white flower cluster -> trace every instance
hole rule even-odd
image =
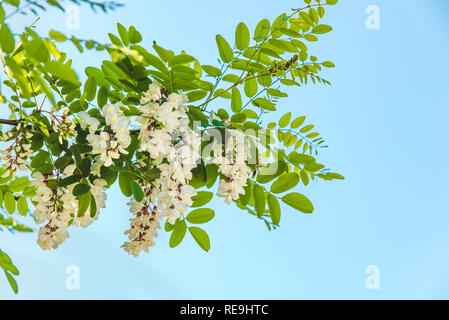
[[[70,221],[74,220],[73,225],[78,226],[85,227],[92,223],[98,216],[99,208],[104,208],[105,204],[106,196],[102,189],[107,183],[103,180],[99,179],[95,180],[93,184],[90,184],[92,194],[96,202],[97,212],[94,217],[90,217],[90,206],[81,217],[77,217],[78,205],[78,201],[72,193],[74,185],[66,187],[50,186],[51,180],[57,178],[52,174],[48,174],[44,175],[40,172],[36,172],[32,175],[34,179],[32,183],[36,188],[36,195],[31,199],[36,203],[34,215],[38,224],[47,223],[40,228],[37,242],[43,250],[55,249],[69,237],[68,229]],[[61,178],[72,175],[77,166],[69,164],[59,176]]]
[[[145,194],[145,198],[142,202],[138,202],[133,199],[130,203],[130,211],[136,216],[130,220],[131,222],[131,226],[129,230],[125,231],[125,234],[128,235],[129,241],[124,243],[122,247],[123,247],[125,251],[137,257],[141,251],[149,252],[149,248],[155,245],[154,238],[158,236],[157,230],[160,228],[160,218],[157,207],[152,204],[155,200],[157,189],[150,185],[146,186],[142,186]]]
[[[90,133],[86,138],[93,149],[91,154],[96,155],[94,164],[92,166],[92,174],[100,176],[100,170],[102,166],[108,167],[113,164],[113,159],[118,159],[121,154],[125,154],[129,153],[125,149],[130,145],[131,141],[129,130],[130,121],[128,117],[124,116],[122,111],[120,109],[120,104],[108,104],[103,107],[102,112],[106,122],[106,125],[110,127],[112,131],[111,132],[103,131],[99,133],[96,133],[101,123],[95,118],[91,116],[86,112],[79,113],[79,117],[80,125],[83,129],[88,128]]]
[[[125,244],[125,250],[136,256],[142,250],[153,244],[153,238],[155,230],[154,226],[159,225],[159,218],[168,217],[169,223],[174,224],[179,217],[192,205],[192,197],[197,194],[195,189],[187,183],[192,179],[192,169],[197,166],[197,162],[200,157],[200,138],[190,129],[185,107],[186,97],[175,93],[167,95],[165,90],[157,83],[153,83],[141,101],[142,105],[141,109],[142,113],[136,120],[140,125],[139,139],[141,143],[139,151],[148,153],[154,166],[160,170],[160,178],[154,181],[151,193],[147,195],[153,205],[153,210],[150,216],[145,217],[146,220],[153,218],[152,233],[144,230],[148,225],[149,220],[141,224],[139,219],[143,219],[141,214],[131,221],[131,229],[126,232],[133,239],[136,234],[145,233],[144,241],[133,241]],[[141,206],[147,211],[148,205],[146,200],[142,203],[136,203],[134,199],[131,205],[131,212],[136,212],[135,208]]]
[[[213,148],[214,152],[214,156],[212,162],[218,165],[218,171],[228,178],[220,180],[217,195],[225,198],[225,203],[230,204],[232,200],[237,200],[241,194],[245,193],[244,188],[247,184],[248,177],[252,171],[250,167],[247,164],[248,154],[245,142],[245,138],[244,134],[236,130],[232,130],[231,133],[224,146],[220,143],[215,143]]]
[[[185,106],[187,99],[184,95],[173,93],[167,95],[165,90],[157,83],[152,83],[142,100],[142,115],[135,120],[141,124],[139,138],[141,142],[140,151],[147,151],[161,173],[160,180],[160,192],[157,198],[157,202],[161,217],[168,217],[170,223],[174,224],[181,214],[187,211],[192,202],[191,197],[196,195],[196,190],[187,183],[192,177],[192,169],[197,166],[197,162],[200,157],[200,139],[190,128]]]
[[[257,160],[257,165],[262,166],[269,162],[265,155],[266,149],[253,137],[248,137],[242,132],[238,130],[228,130],[229,137],[224,146],[220,143],[214,143],[213,147],[214,155],[212,162],[218,165],[218,171],[227,178],[220,180],[217,195],[225,199],[226,204],[230,204],[232,200],[237,200],[241,194],[245,193],[244,188],[247,184],[247,181],[253,171],[247,164],[250,156],[257,151],[257,157],[251,160]]]
[[[21,135],[17,136],[18,132],[22,129],[22,125],[20,122],[15,128],[15,129],[8,132],[3,135],[1,141],[8,141],[15,136],[13,143],[6,149],[0,151],[0,153],[2,156],[2,160],[5,161],[2,165],[7,170],[3,173],[2,178],[7,178],[12,172],[13,178],[17,170],[26,171],[29,164],[28,160],[33,154],[33,150],[31,149],[31,145],[27,141],[34,135],[25,128]]]
[[[63,141],[68,139],[72,137],[76,137],[77,133],[75,129],[75,125],[72,121],[67,118],[69,111],[66,109],[63,114],[63,116],[59,119],[51,113],[52,126],[54,131],[58,133],[58,139],[60,144],[63,144]]]

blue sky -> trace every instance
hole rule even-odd
[[[281,229],[270,233],[262,223],[233,207],[226,207],[220,198],[211,205],[216,211],[216,218],[205,227],[211,237],[212,250],[205,254],[188,236],[176,250],[168,248],[168,235],[162,231],[152,252],[135,259],[120,250],[129,216],[126,201],[117,188],[110,190],[106,209],[102,211],[99,221],[87,229],[73,229],[69,240],[55,252],[42,252],[35,243],[36,234],[13,236],[0,232],[1,248],[10,254],[21,270],[19,298],[215,299],[366,299],[449,298],[449,176],[448,125],[449,113],[446,75],[449,71],[449,47],[448,2],[443,0],[415,1],[360,0],[343,2],[327,11],[326,23],[334,26],[334,31],[324,36],[311,50],[320,58],[333,60],[337,67],[325,72],[325,77],[333,83],[332,87],[310,86],[289,90],[289,98],[280,102],[278,113],[266,118],[265,123],[276,119],[288,110],[298,115],[306,115],[326,139],[330,147],[319,155],[318,160],[348,178],[342,182],[319,182],[298,189],[314,202],[315,214],[303,215],[283,207]],[[185,50],[205,64],[214,64],[217,56],[214,34],[219,33],[230,39],[237,24],[243,20],[251,29],[264,17],[272,19],[279,13],[302,4],[297,0],[267,1],[246,1],[228,0],[226,4],[203,0],[190,2],[179,0],[156,1],[128,0],[126,7],[108,16],[96,15],[85,8],[81,11],[80,30],[67,30],[64,15],[43,14],[38,26],[41,31],[53,28],[85,38],[107,41],[107,33],[115,30],[115,23],[132,24],[143,34],[145,46],[150,47],[153,40],[175,51]],[[104,57],[96,52],[81,56],[70,50],[80,75],[87,65],[99,64]],[[368,290],[365,286],[365,267],[376,264],[380,271],[380,290]],[[365,27],[365,8],[376,4],[380,10],[380,30],[370,30]],[[80,271],[80,290],[66,290],[66,268],[76,264]],[[14,298],[4,277],[0,276],[0,298]],[[17,27],[29,24],[32,18],[20,17],[12,21]]]

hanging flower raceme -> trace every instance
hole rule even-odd
[[[237,200],[241,194],[245,193],[244,188],[247,184],[247,181],[252,171],[252,169],[247,165],[248,155],[247,147],[245,142],[246,138],[244,134],[236,130],[229,130],[230,135],[224,146],[220,143],[215,143],[213,148],[214,152],[213,163],[218,165],[218,169],[226,178],[220,180],[217,195],[225,198],[225,203],[230,204],[232,200]]]
[[[148,197],[142,202],[136,202],[134,198],[131,204],[131,211],[137,215],[131,221],[131,229],[125,232],[129,235],[130,242],[124,243],[125,250],[135,256],[142,250],[148,251],[148,247],[154,244],[152,238],[157,235],[156,229],[159,225],[159,219],[167,217],[170,224],[174,224],[179,217],[188,210],[192,203],[192,197],[197,194],[196,189],[187,184],[192,178],[192,169],[197,166],[197,162],[200,157],[200,137],[190,129],[185,104],[187,100],[185,96],[173,93],[169,95],[158,83],[152,83],[141,101],[142,114],[136,120],[140,125],[140,132],[139,136],[140,144],[139,151],[148,153],[155,168],[160,169],[160,178],[154,181],[153,186],[148,186],[143,190],[151,190],[151,202]],[[150,202],[152,203],[153,209],[149,211]]]
[[[173,93],[168,95],[166,90],[156,83],[152,83],[145,95],[141,100],[142,105],[142,115],[136,119],[140,126],[140,133],[139,137],[141,145],[139,150],[148,152],[150,157],[161,172],[160,178],[161,182],[160,191],[157,200],[161,217],[167,217],[172,224],[179,218],[181,214],[187,211],[192,202],[191,197],[197,194],[195,189],[187,184],[192,177],[192,169],[197,166],[197,162],[200,157],[200,139],[189,126],[189,120],[186,114],[185,104],[188,100],[185,96]]]
[[[220,180],[217,195],[221,197],[225,198],[225,202],[229,205],[233,200],[237,200],[241,195],[245,193],[244,187],[246,187],[248,179],[253,171],[248,164],[251,160],[258,167],[264,167],[268,162],[266,155],[266,148],[259,142],[257,137],[248,136],[238,130],[227,130],[228,137],[224,145],[218,142],[214,142],[213,149],[214,155],[211,162],[218,165],[218,171],[226,177]]]
[[[325,12],[324,7],[337,1],[312,0],[301,6],[286,17],[267,24],[272,26],[269,35],[258,27],[253,33],[242,23],[236,28],[236,43],[229,43],[223,36],[216,36],[221,66],[203,65],[194,57],[183,51],[177,53],[154,44],[152,53],[141,45],[142,35],[132,26],[117,25],[118,35],[109,34],[113,45],[101,45],[95,41],[81,41],[76,45],[103,49],[111,56],[96,66],[88,66],[82,79],[69,56],[57,48],[64,35],[52,32],[50,38],[41,38],[37,32],[25,38],[20,31],[11,33],[5,22],[1,29],[0,54],[6,81],[0,96],[0,101],[10,113],[7,119],[0,119],[0,124],[13,127],[10,131],[0,132],[3,148],[1,152],[0,195],[7,217],[0,216],[0,227],[7,226],[9,230],[28,230],[15,223],[15,211],[24,216],[29,214],[30,203],[34,205],[33,216],[39,225],[38,244],[44,250],[57,249],[69,236],[69,227],[86,228],[97,220],[106,200],[105,190],[117,184],[127,200],[130,213],[122,247],[128,254],[136,257],[154,247],[161,225],[170,235],[169,245],[176,248],[187,234],[206,252],[212,247],[207,231],[200,227],[216,216],[210,202],[215,196],[249,213],[272,230],[280,226],[281,204],[305,213],[314,212],[313,204],[301,193],[289,191],[301,182],[306,185],[312,180],[345,179],[316,161],[314,155],[327,146],[313,125],[306,122],[305,116],[295,118],[291,111],[286,113],[278,120],[265,125],[264,114],[278,110],[278,102],[286,95],[282,86],[302,86],[313,83],[331,84],[318,74],[325,67],[334,67],[332,61],[322,61],[310,53],[300,40],[278,41],[276,34],[292,37],[309,33],[315,34],[302,40],[313,41],[333,28],[320,22]],[[257,39],[261,36],[271,45],[289,48],[267,56]],[[19,169],[28,172],[22,177],[15,177]],[[313,12],[313,23],[303,18]]]
[[[129,230],[125,231],[125,235],[128,235],[129,241],[125,242],[122,247],[123,247],[125,251],[137,257],[141,251],[149,252],[149,248],[155,245],[154,238],[158,237],[157,229],[160,229],[160,215],[157,206],[154,205],[156,197],[159,192],[159,188],[151,184],[144,185],[142,182],[141,186],[145,195],[143,200],[139,202],[133,198],[129,204],[131,213],[134,214],[134,218],[130,219],[131,222]]]
[[[124,116],[122,111],[120,109],[121,104],[108,104],[103,107],[102,111],[106,124],[111,130],[97,133],[100,123],[97,119],[91,116],[86,112],[80,112],[80,126],[84,129],[88,128],[89,132],[87,139],[92,148],[92,155],[98,155],[93,166],[93,171],[95,175],[99,176],[101,166],[108,167],[112,165],[114,159],[119,159],[121,154],[125,154],[129,153],[125,149],[130,145],[131,141],[129,130],[130,121],[128,117]]]
[[[69,237],[68,228],[71,223],[75,226],[85,227],[89,225],[98,218],[98,209],[105,207],[106,196],[102,188],[106,185],[106,181],[99,179],[95,180],[93,183],[89,183],[91,191],[96,203],[96,208],[95,215],[91,215],[92,211],[90,206],[83,212],[79,212],[79,201],[73,194],[73,185],[65,187],[59,187],[57,180],[72,176],[76,166],[74,165],[68,165],[61,174],[56,173],[44,174],[37,172],[33,173],[34,180],[32,183],[36,189],[36,193],[32,200],[36,203],[35,207],[34,216],[38,224],[46,223],[40,228],[37,242],[43,250],[55,249]]]
[[[74,123],[69,119],[68,118],[69,111],[68,110],[64,110],[63,115],[60,117],[54,116],[56,115],[51,114],[50,118],[52,123],[52,127],[54,131],[58,133],[58,139],[60,144],[63,144],[63,141],[68,139],[70,138],[74,138],[78,135],[75,129],[75,123]]]
[[[26,171],[29,163],[28,159],[33,155],[33,151],[31,148],[31,144],[29,139],[33,136],[31,132],[27,128],[23,128],[20,122],[13,130],[9,131],[2,136],[1,141],[13,141],[11,145],[7,148],[0,151],[3,161],[2,166],[7,170],[3,173],[2,178],[6,178],[12,174],[13,178],[15,175],[17,170]]]

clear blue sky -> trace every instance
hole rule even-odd
[[[42,252],[35,243],[36,234],[13,236],[0,232],[1,247],[10,254],[21,270],[19,298],[88,298],[173,299],[257,298],[264,299],[341,298],[372,299],[395,298],[449,298],[449,144],[449,94],[446,77],[449,71],[449,4],[444,0],[361,0],[343,2],[328,11],[326,22],[334,27],[334,31],[324,37],[312,51],[318,56],[335,61],[337,68],[325,72],[333,87],[309,86],[289,91],[290,97],[282,101],[274,119],[287,110],[299,115],[306,115],[327,140],[330,148],[321,153],[319,160],[348,178],[344,182],[314,183],[300,191],[312,198],[316,209],[314,215],[303,215],[284,207],[280,230],[269,233],[263,224],[233,207],[228,207],[219,199],[212,204],[217,213],[216,218],[205,227],[211,236],[212,248],[208,254],[200,250],[189,237],[176,249],[168,248],[168,235],[162,231],[152,252],[135,259],[120,250],[129,216],[126,201],[117,188],[110,190],[106,209],[102,211],[99,221],[87,229],[72,230],[70,239],[56,252]],[[108,16],[95,15],[85,8],[81,12],[81,28],[72,32],[83,38],[107,39],[107,33],[115,29],[115,23],[134,24],[142,33],[148,48],[154,39],[165,47],[178,51],[184,49],[205,64],[213,64],[217,56],[214,37],[218,32],[230,39],[238,22],[245,21],[252,29],[262,17],[274,18],[277,13],[301,5],[300,0],[214,1],[185,1],[181,0],[153,1],[126,1],[126,7]],[[380,290],[368,290],[365,286],[365,267],[376,264],[380,269]],[[67,290],[65,286],[67,265],[79,265],[81,278],[80,290]],[[39,29],[45,30],[51,27],[69,33],[65,26],[65,16],[46,14],[39,23]],[[380,7],[380,30],[365,29],[366,8],[369,4]],[[93,53],[85,57],[74,54],[74,64],[82,75],[84,66],[100,63],[102,55]],[[0,279],[0,298],[15,298],[1,274]],[[13,22],[18,26],[30,23],[31,18],[21,17]]]

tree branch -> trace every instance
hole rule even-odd
[[[0,119],[0,124],[4,124],[11,125],[15,126],[16,125],[19,123],[19,120],[12,120],[4,119]]]

